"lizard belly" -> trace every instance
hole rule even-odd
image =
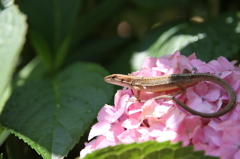
[[[161,92],[168,91],[172,90],[179,89],[179,87],[173,83],[171,84],[166,84],[155,86],[157,85],[153,86],[136,86],[140,89],[135,89],[138,90],[145,92]]]

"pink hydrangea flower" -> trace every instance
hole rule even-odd
[[[228,82],[233,87],[237,94],[237,100],[235,108],[228,113],[220,117],[214,118],[203,118],[199,116],[193,115],[180,108],[177,104],[170,100],[165,99],[153,100],[152,97],[166,93],[164,92],[157,93],[141,92],[141,98],[148,101],[144,103],[138,102],[134,102],[136,91],[133,95],[131,90],[124,88],[116,93],[114,106],[105,105],[98,114],[98,121],[92,128],[89,135],[90,142],[85,144],[87,146],[79,153],[82,158],[87,154],[95,150],[124,143],[142,142],[152,140],[160,142],[169,140],[173,142],[182,142],[183,146],[193,145],[195,150],[204,150],[206,155],[218,156],[223,159],[227,159],[231,158],[236,159],[240,158],[240,79],[240,68],[234,65],[237,61],[229,62],[225,57],[220,57],[207,63],[199,60],[194,53],[188,57],[182,55],[177,51],[171,55],[165,55],[159,58],[150,57],[146,58],[142,69],[136,72],[131,75],[148,77],[155,76],[160,76],[166,74],[172,74],[181,73],[185,68],[194,73],[210,73],[219,76]],[[187,92],[177,96],[180,100],[193,109],[203,112],[209,113],[217,111],[224,105],[228,103],[229,98],[226,91],[222,87],[210,82],[200,82],[195,85],[187,88]]]

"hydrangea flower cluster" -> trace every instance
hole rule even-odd
[[[154,100],[150,98],[169,92],[153,93],[147,92],[141,94],[141,99],[149,99],[144,103],[134,101],[136,92],[132,93],[129,89],[118,90],[115,96],[115,101],[114,106],[106,105],[100,110],[97,117],[98,121],[92,128],[89,135],[89,140],[94,139],[85,145],[87,146],[81,151],[80,156],[83,157],[87,154],[95,150],[119,144],[126,144],[136,142],[142,142],[152,140],[160,142],[169,140],[173,142],[182,142],[183,146],[193,145],[195,150],[204,150],[206,155],[217,156],[223,159],[227,159],[231,158],[240,159],[240,108],[239,104],[240,86],[240,67],[234,65],[236,61],[229,62],[226,58],[220,57],[207,63],[197,59],[195,53],[187,57],[182,55],[177,51],[171,55],[165,55],[159,58],[150,57],[146,58],[142,69],[136,72],[131,75],[148,77],[182,73],[185,68],[194,73],[209,73],[220,77],[229,83],[233,87],[237,94],[237,99],[235,108],[225,115],[215,118],[204,118],[188,113],[171,100],[164,99]],[[193,86],[187,88],[186,92],[177,96],[177,98],[193,109],[202,112],[208,113],[217,111],[223,106],[227,104],[229,100],[227,93],[222,87],[211,82],[206,82],[202,81]]]

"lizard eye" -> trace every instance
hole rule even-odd
[[[115,76],[111,76],[111,79],[115,79],[117,77]]]

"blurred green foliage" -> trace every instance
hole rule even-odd
[[[129,73],[140,68],[143,60],[147,56],[153,56],[158,57],[165,54],[170,54],[179,49],[183,55],[189,55],[195,52],[200,59],[208,61],[223,55],[232,60],[239,60],[240,42],[240,1],[209,0],[205,1],[197,0],[121,0],[117,1],[109,0],[16,0],[14,5],[11,0],[0,0],[0,47],[1,63],[0,72],[2,77],[0,91],[2,95],[0,99],[0,107],[4,107],[0,117],[1,123],[6,129],[0,131],[4,134],[9,130],[11,134],[8,138],[4,135],[0,135],[0,141],[4,142],[1,147],[2,158],[64,158],[76,158],[87,140],[87,134],[96,117],[98,112],[105,103],[110,103],[113,96],[112,87],[103,81],[104,76],[111,73]]]

